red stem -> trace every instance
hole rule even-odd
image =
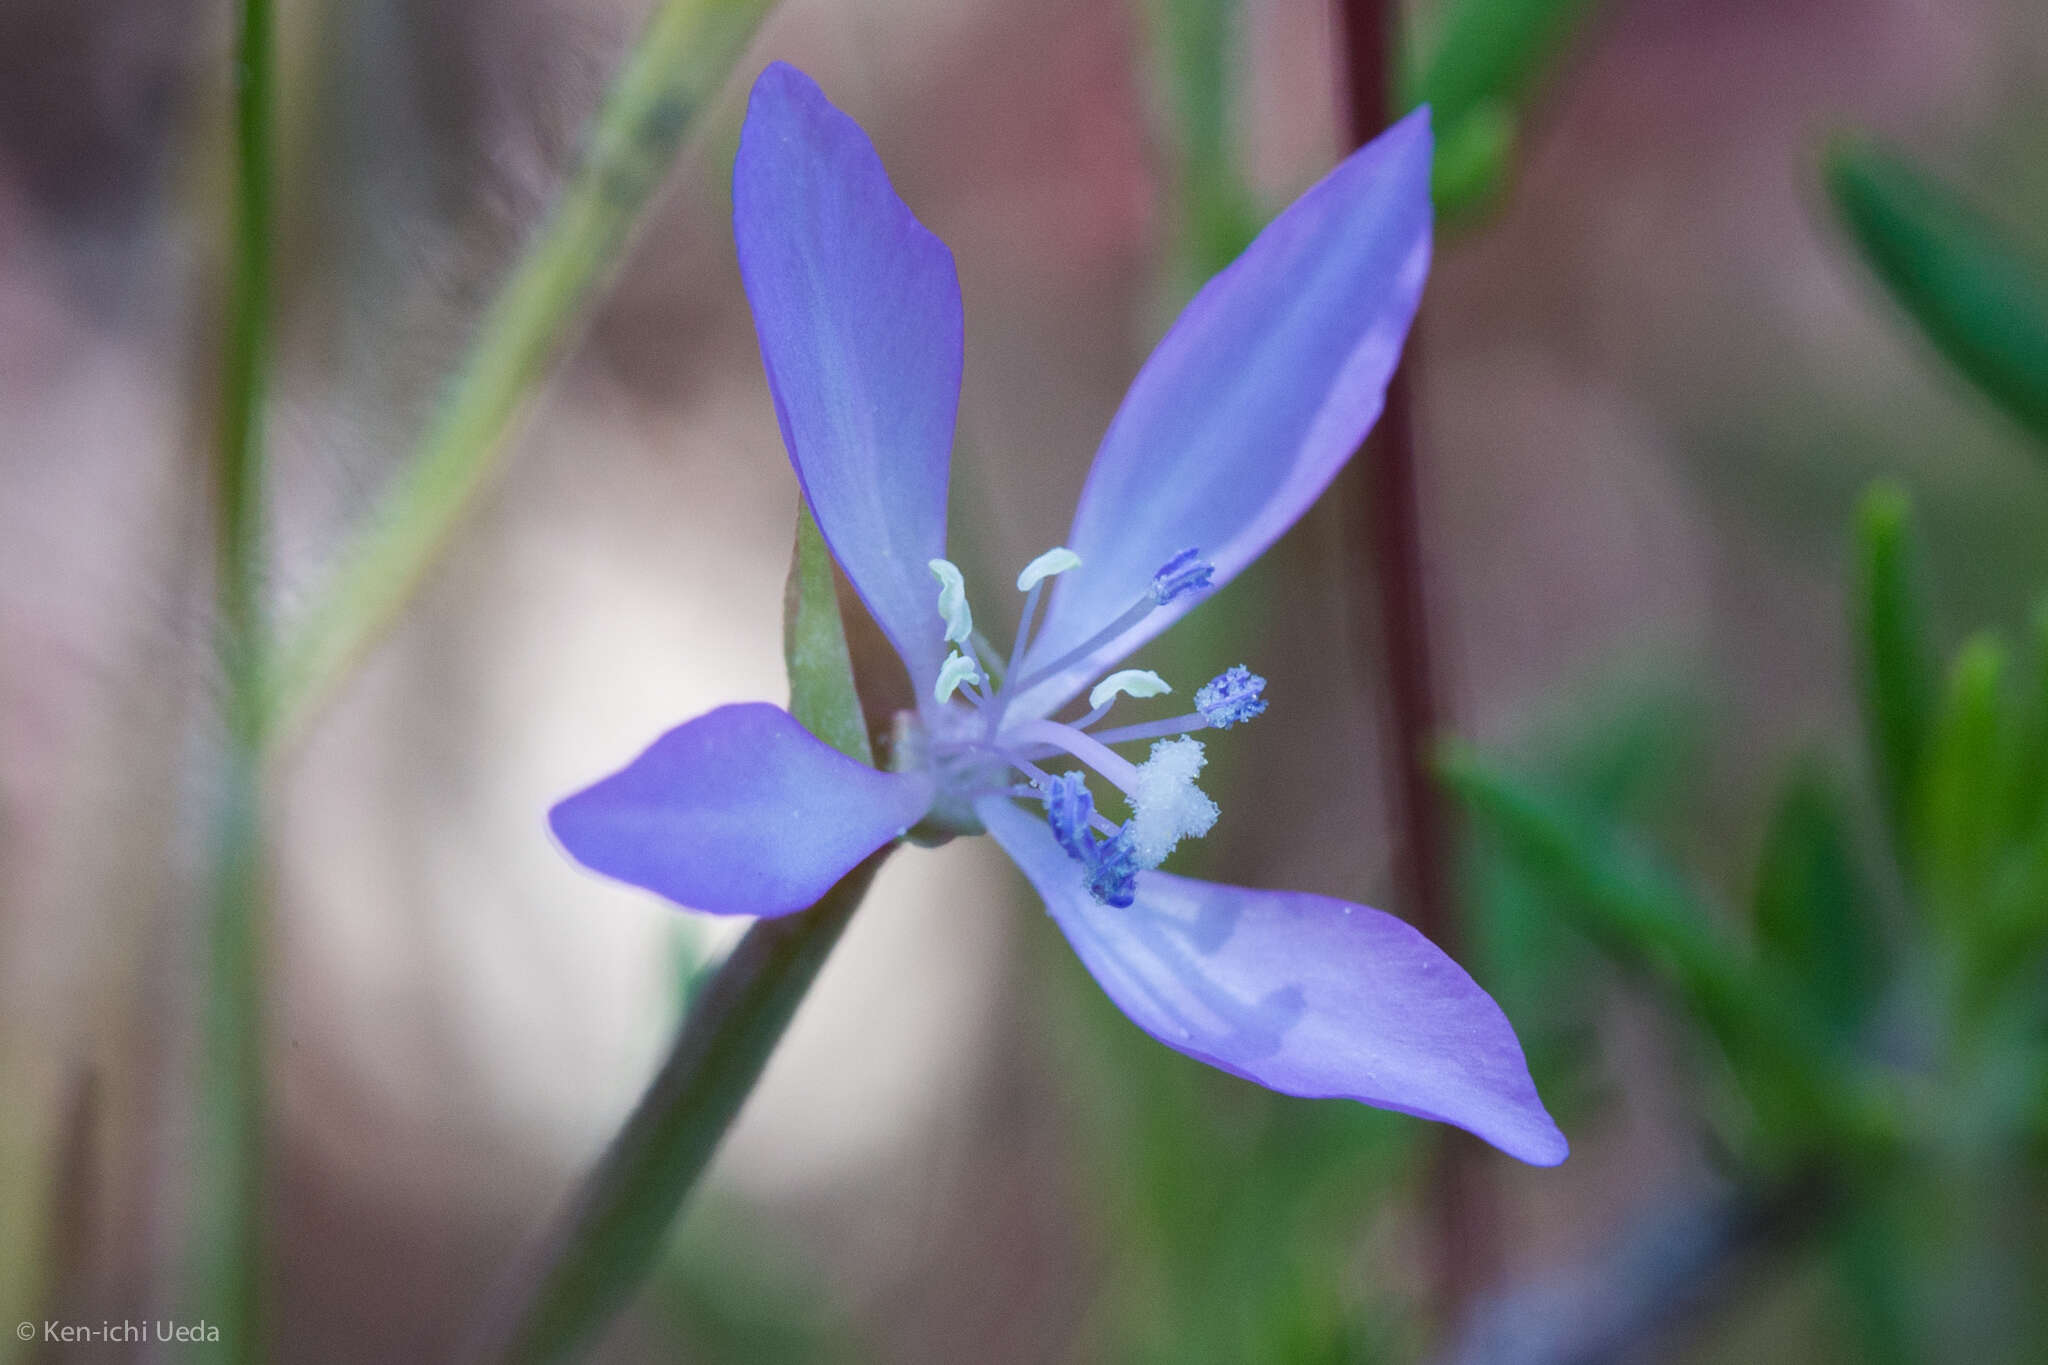
[[[1363,476],[1348,480],[1349,518],[1372,550],[1392,746],[1391,807],[1398,835],[1394,861],[1396,884],[1410,918],[1424,934],[1455,957],[1462,943],[1451,879],[1449,813],[1431,776],[1431,752],[1443,725],[1430,642],[1414,418],[1414,388],[1420,350],[1419,326],[1410,335],[1402,363],[1390,381],[1383,413],[1361,459]],[[1435,1154],[1429,1194],[1438,1234],[1433,1290],[1440,1319],[1448,1324],[1497,1268],[1494,1204],[1464,1135],[1446,1130]],[[1400,17],[1394,0],[1337,0],[1349,139],[1357,147],[1383,131],[1396,111],[1393,83]]]

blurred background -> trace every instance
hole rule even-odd
[[[1544,1172],[1407,1117],[1273,1096],[1152,1044],[1105,1001],[1010,867],[978,840],[893,859],[806,1003],[650,1281],[592,1354],[610,1361],[2048,1360],[2048,635],[2030,613],[2048,585],[2048,467],[2042,427],[1918,310],[1853,208],[1878,144],[2014,262],[2048,261],[2048,10],[2028,0],[1445,0],[1408,11],[1406,91],[1439,94],[1439,251],[1411,358],[1429,599],[1451,733],[1459,958],[1508,1010],[1575,1154]],[[1120,393],[1183,300],[1346,149],[1338,20],[1315,0],[785,0],[708,89],[638,236],[400,623],[339,689],[266,782],[272,1355],[297,1362],[449,1359],[502,1271],[570,1192],[656,1066],[690,990],[733,933],[579,872],[546,837],[545,808],[697,710],[785,693],[779,617],[795,499],[731,251],[727,181],[747,84],[769,59],[797,62],[870,131],[902,195],[957,256],[968,327],[952,518],[970,580],[993,581],[1055,542]],[[189,1220],[210,821],[221,777],[207,449],[218,400],[234,15],[200,0],[12,0],[0,13],[0,1320],[175,1318]],[[297,0],[280,8],[267,598],[283,621],[304,610],[402,465],[495,293],[575,163],[580,135],[648,11],[640,0]],[[1243,661],[1272,679],[1268,719],[1210,746],[1224,819],[1188,871],[1363,900],[1399,913],[1379,622],[1343,499],[1320,508],[1152,660],[1172,677]],[[1463,104],[1445,44],[1506,46],[1514,72]],[[124,1359],[159,1347],[30,1347],[21,1359]],[[1472,1200],[1456,1256],[1442,1248],[1446,1188]],[[2022,349],[2048,318],[2001,320],[1990,289],[1990,334]]]

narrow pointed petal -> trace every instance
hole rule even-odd
[[[962,308],[952,255],[896,195],[869,137],[799,70],[777,62],[764,70],[754,86],[734,168],[734,229],[738,258],[785,444],[823,536],[869,610],[905,661],[920,692],[928,690],[944,653],[928,562],[945,554],[946,495],[962,363]]]
[[[1304,512],[1349,457],[1376,420],[1421,294],[1429,263],[1431,138],[1426,110],[1418,110],[1341,163],[1272,222],[1242,255],[1197,294],[1144,366],[1108,430],[1083,491],[1068,540],[1084,567],[1061,578],[1026,667],[1060,658],[1117,617],[1146,591],[1153,574],[1178,553],[1195,546],[1214,567],[1219,588],[1252,561]],[[1204,599],[1193,593],[1161,609],[1077,665],[1034,689],[1028,709],[1043,715]]]
[[[1080,865],[1063,854],[1043,821],[1004,798],[987,798],[976,812],[1034,885],[1089,971],[1133,1022],[1178,1051],[1286,1094],[1350,1099],[1457,1125],[1527,1163],[1553,1166],[1567,1157],[1567,1142],[1540,1103],[1513,1029],[1495,1003],[1466,973],[1404,921],[1365,907],[1311,894],[1249,890],[1153,872],[1140,873],[1135,904],[1120,910],[1095,901],[1082,886]]]
[[[806,908],[870,853],[903,833],[923,816],[933,794],[929,776],[876,772],[818,740],[778,706],[753,703],[719,708],[669,731],[626,767],[554,806],[548,819],[555,836],[572,857],[594,871],[648,890],[687,908],[718,914],[782,915]]]

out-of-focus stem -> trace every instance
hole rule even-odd
[[[1449,813],[1431,777],[1430,760],[1442,720],[1430,640],[1414,426],[1414,387],[1421,346],[1419,323],[1387,390],[1385,407],[1366,451],[1361,475],[1347,481],[1355,502],[1350,517],[1372,553],[1391,731],[1392,807],[1397,831],[1395,869],[1404,909],[1420,930],[1450,954],[1458,954],[1461,936],[1451,883]],[[1437,1149],[1430,1203],[1437,1219],[1438,1255],[1435,1282],[1439,1310],[1447,1322],[1496,1267],[1491,1200],[1461,1135],[1445,1132]],[[1352,145],[1363,145],[1387,126],[1395,111],[1393,87],[1398,52],[1399,12],[1394,0],[1338,0],[1348,135]]]
[[[472,1359],[492,1362],[547,1362],[571,1359],[592,1340],[653,1269],[671,1224],[748,1094],[815,976],[855,911],[888,847],[845,876],[817,905],[797,915],[757,921],[695,999],[663,1066],[530,1265],[501,1294]]]
[[[495,298],[417,447],[326,589],[281,648],[269,695],[275,739],[287,742],[391,623],[419,585],[494,468],[522,403],[566,345],[594,295],[620,265],[632,234],[697,116],[723,83],[770,4],[768,0],[662,0],[626,60],[591,127],[575,169],[536,236]]]
[[[272,126],[274,105],[273,26],[270,0],[241,0],[235,73],[234,235],[223,363],[223,403],[213,491],[217,545],[217,628],[224,673],[225,753],[214,829],[212,903],[208,924],[190,1253],[195,1308],[221,1330],[210,1358],[252,1362],[264,1356],[264,1232],[266,1205],[264,1041],[264,888],[261,777],[269,648],[263,597],[264,509],[264,415],[267,377],[273,212]]]

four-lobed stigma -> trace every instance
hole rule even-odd
[[[1009,713],[1008,700],[1077,664],[1163,606],[1211,586],[1215,568],[1195,549],[1183,550],[1160,568],[1131,607],[1067,655],[1020,675],[1045,581],[1083,567],[1078,555],[1059,546],[1034,559],[1016,579],[1025,598],[1017,639],[1005,665],[994,658],[984,637],[976,633],[961,571],[948,560],[933,559],[929,566],[940,587],[937,606],[953,649],[941,667],[932,696],[940,709],[925,718],[948,809],[969,810],[977,797],[998,793],[1040,801],[1057,844],[1082,868],[1084,883],[1096,900],[1118,908],[1133,903],[1138,872],[1159,866],[1183,838],[1201,838],[1216,824],[1219,808],[1195,783],[1207,760],[1203,743],[1188,736],[1203,729],[1227,729],[1263,713],[1265,679],[1236,664],[1195,691],[1193,713],[1109,729],[1095,729],[1121,698],[1148,699],[1173,693],[1167,681],[1149,670],[1123,669],[1106,675],[1087,692],[1087,713],[1069,722]],[[1122,793],[1130,813],[1120,825],[1099,812],[1087,782],[1090,772]],[[1136,764],[1111,746],[1152,740],[1146,760]],[[1065,758],[1082,766],[1053,772],[1044,765]]]

